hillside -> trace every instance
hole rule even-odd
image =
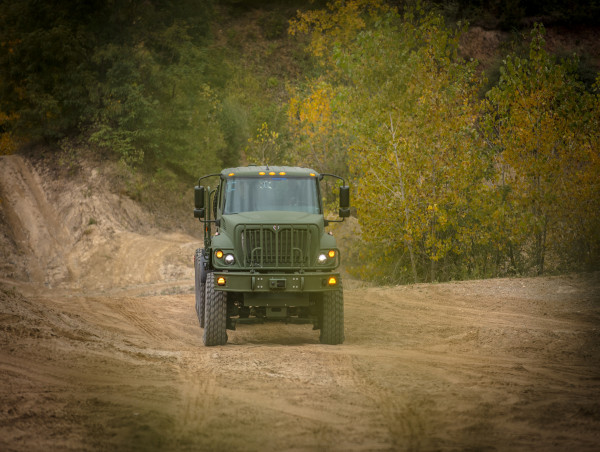
[[[258,2],[251,0],[170,3],[136,0],[119,8],[66,2],[42,8],[32,0],[11,0],[0,5],[0,155],[18,150],[39,162],[52,152],[55,160],[77,160],[93,153],[97,161],[119,161],[114,193],[139,202],[151,217],[143,223],[197,233],[189,213],[190,190],[198,176],[245,163],[272,163],[308,166],[318,171],[336,173],[351,181],[358,220],[364,232],[352,253],[362,256],[350,270],[354,276],[381,283],[403,283],[597,270],[600,260],[598,159],[600,96],[594,85],[599,69],[597,6],[581,10],[532,2],[425,2],[423,8],[383,1],[319,2]],[[465,18],[473,23],[459,40],[456,33]],[[383,216],[380,206],[389,206]]]
[[[181,227],[167,233],[156,228],[157,220],[129,197],[115,192],[111,184],[116,176],[111,165],[94,166],[87,164],[78,167],[78,174],[69,176],[60,166],[52,167],[52,160],[32,160],[16,155],[0,157],[0,235],[2,267],[0,281],[17,284],[28,283],[40,288],[60,287],[72,290],[84,290],[88,293],[133,285],[167,281],[191,276],[190,257],[198,244],[198,240],[181,232]]]

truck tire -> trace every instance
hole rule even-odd
[[[196,250],[195,261],[195,307],[200,326],[204,329],[205,305],[205,285],[203,279],[203,258],[201,250]]]
[[[322,298],[322,310],[320,326],[320,342],[323,344],[335,345],[343,343],[345,338],[344,333],[344,317],[343,288],[337,290],[325,292]]]
[[[203,341],[205,346],[226,345],[228,337],[226,332],[227,320],[227,297],[225,292],[215,290],[215,278],[213,272],[208,272],[205,287],[205,307],[204,328]]]

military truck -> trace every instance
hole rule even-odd
[[[271,320],[275,321],[312,323],[315,330],[320,330],[320,342],[326,344],[341,344],[344,340],[344,313],[342,279],[337,269],[340,263],[340,253],[333,235],[324,229],[332,222],[340,222],[350,215],[349,188],[342,177],[331,174],[322,174],[307,168],[276,166],[250,166],[224,169],[221,173],[200,177],[196,186],[194,215],[204,226],[204,247],[196,250],[194,258],[196,310],[206,346],[225,345],[228,339],[227,329],[234,330],[238,322],[260,323]],[[339,186],[339,219],[325,219],[321,189],[324,180]]]

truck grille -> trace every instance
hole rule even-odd
[[[308,265],[311,246],[310,241],[311,235],[309,229],[305,226],[281,225],[245,226],[241,232],[242,249],[245,265],[251,267],[271,268],[292,267],[303,267]]]

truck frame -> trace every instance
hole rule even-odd
[[[342,177],[331,174],[321,174],[309,168],[278,166],[250,166],[224,169],[220,173],[201,176],[195,189],[195,204],[194,215],[204,226],[204,247],[197,249],[194,256],[196,312],[203,332],[203,341],[206,346],[225,345],[228,339],[227,329],[234,330],[238,322],[258,323],[271,320],[305,323],[312,323],[315,330],[320,330],[320,342],[324,344],[341,344],[344,340],[344,310],[342,281],[338,268],[340,264],[340,253],[333,235],[324,230],[331,222],[340,222],[350,215],[349,188]],[[325,219],[321,189],[321,181],[331,178],[341,181],[339,188],[339,219]],[[214,189],[205,184],[214,182]]]

